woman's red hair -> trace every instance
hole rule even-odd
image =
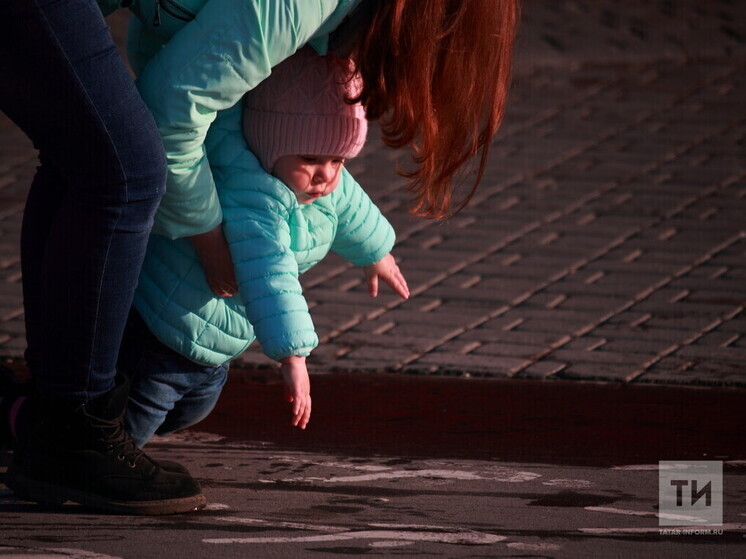
[[[440,219],[461,210],[472,197],[484,172],[490,143],[501,122],[509,86],[510,63],[518,16],[517,0],[378,0],[371,23],[359,38],[353,56],[364,83],[359,99],[365,105],[368,119],[380,119],[384,142],[394,148],[412,145],[416,170],[399,172],[410,180],[409,189],[417,196],[412,214]],[[454,180],[466,162],[480,153],[478,170],[474,184],[455,210],[451,210]]]

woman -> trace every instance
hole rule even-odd
[[[249,2],[245,0],[138,0],[132,8],[137,17],[130,26],[129,54],[138,75],[139,89],[161,132],[168,163],[167,191],[156,217],[155,232],[170,238],[190,237],[207,270],[221,270],[225,281],[214,291],[230,294],[236,291],[228,250],[220,228],[222,216],[204,147],[205,136],[220,112],[233,111],[219,118],[240,118],[239,99],[271,73],[271,68],[308,43],[321,54],[328,52],[353,59],[364,82],[360,98],[369,119],[381,120],[384,142],[391,147],[412,147],[414,169],[403,173],[415,198],[412,211],[417,215],[442,219],[466,205],[484,172],[490,142],[501,121],[507,95],[512,48],[517,22],[517,0],[290,0]],[[453,190],[464,164],[479,154],[477,180],[460,200],[454,201]]]

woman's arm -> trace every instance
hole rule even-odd
[[[196,235],[211,230],[221,222],[221,213],[212,175],[203,144],[208,130],[218,111],[234,106],[244,93],[262,81],[270,72],[272,67],[286,58],[311,39],[343,2],[339,0],[280,0],[209,0],[193,20],[171,38],[168,44],[147,64],[138,80],[138,88],[151,111],[161,132],[169,168],[167,190],[156,219],[155,231],[170,238]]]

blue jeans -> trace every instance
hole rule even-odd
[[[131,380],[130,396],[125,416],[126,429],[141,449],[154,434],[163,435],[194,425],[209,415],[217,402],[228,375],[229,361],[217,367],[197,364],[167,347],[152,334],[138,313],[133,310],[127,323],[119,361],[119,371]]]
[[[87,401],[113,388],[118,351],[157,206],[165,190],[165,158],[159,132],[122,61],[95,0],[1,0],[0,5],[0,108],[28,135],[39,152],[40,163],[27,198],[22,229],[21,251],[27,342],[26,360],[40,395]]]

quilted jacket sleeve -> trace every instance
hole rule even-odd
[[[342,185],[331,195],[340,194],[335,201],[339,223],[332,249],[348,261],[357,266],[367,266],[378,262],[392,250],[395,240],[394,229],[360,186],[345,168],[341,177]]]
[[[169,169],[167,191],[157,215],[154,231],[170,238],[190,236],[210,230],[221,222],[221,209],[204,146],[206,134],[218,111],[231,107],[238,102],[244,93],[254,87],[270,73],[272,67],[286,58],[311,39],[328,21],[339,5],[350,4],[347,0],[208,0],[195,19],[173,36],[163,49],[147,64],[138,80],[138,89],[151,110],[162,135]]]
[[[288,213],[295,203],[295,197],[282,183],[264,171],[256,158],[247,147],[240,129],[240,106],[222,113],[208,135],[207,144],[219,189],[224,218],[223,228],[231,250],[241,297],[245,303],[247,316],[266,355],[275,360],[291,355],[308,355],[319,343],[301,287],[297,263],[290,247],[291,240],[288,222]]]

